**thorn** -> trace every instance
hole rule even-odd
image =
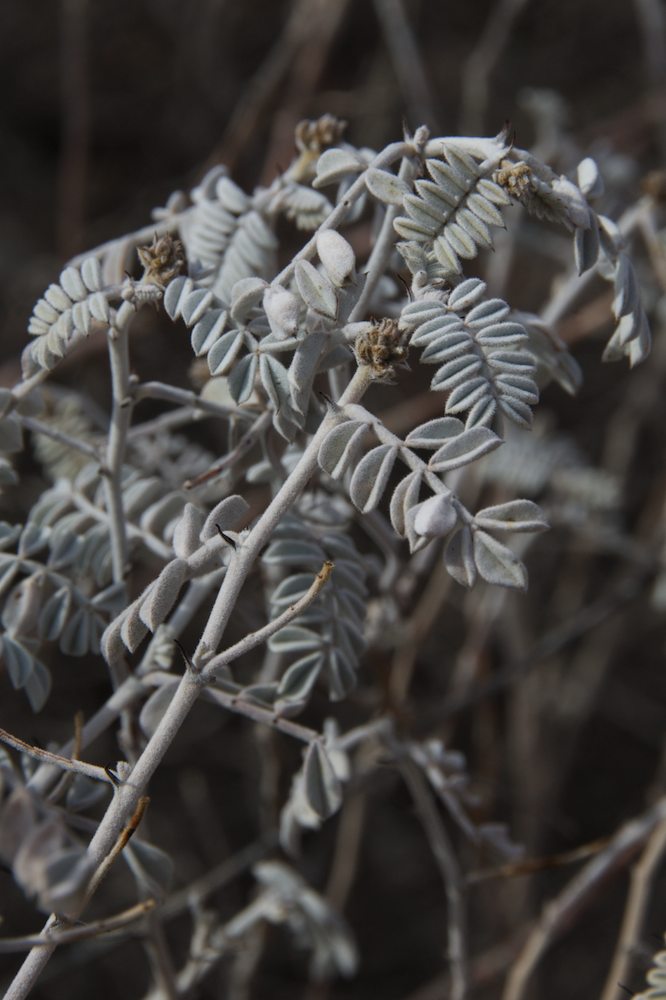
[[[316,389],[316,394],[323,399],[327,407],[334,412],[339,412],[339,407],[326,393],[319,389]]]
[[[113,770],[108,766],[104,766],[104,770],[111,783],[116,787],[120,787],[121,781]]]
[[[215,526],[220,536],[234,551],[237,547],[237,542],[233,539],[220,528],[219,524],[216,524]]]
[[[408,298],[413,302],[413,295],[410,283],[399,273],[395,273],[394,276],[397,281],[402,285]]]
[[[196,672],[193,664],[191,659],[183,646],[180,641],[176,638],[174,638],[173,641],[176,646],[181,654],[182,657],[188,667],[192,672]]]

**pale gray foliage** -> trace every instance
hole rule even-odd
[[[78,267],[68,267],[61,273],[57,283],[52,283],[34,308],[28,327],[28,332],[38,339],[27,348],[23,356],[23,368],[26,375],[31,374],[37,367],[52,369],[66,353],[75,334],[88,335],[94,324],[109,325],[112,321],[113,313],[106,295],[99,261],[91,255]]]
[[[286,515],[263,556],[265,565],[278,568],[288,574],[269,595],[272,618],[300,597],[311,585],[313,572],[318,572],[325,560],[334,561],[334,568],[330,581],[312,606],[269,641],[272,651],[295,657],[283,674],[275,693],[275,711],[304,707],[319,676],[325,678],[331,699],[338,700],[345,697],[356,685],[356,674],[364,644],[363,634],[367,570],[363,559],[346,531],[352,513],[342,503],[333,504],[317,494],[305,494],[296,513]]]
[[[499,298],[485,299],[485,282],[472,278],[462,282],[447,295],[427,289],[403,308],[400,320],[401,327],[411,333],[410,344],[423,349],[421,363],[440,365],[431,383],[431,389],[448,392],[444,410],[452,416],[467,412],[467,428],[490,424],[497,413],[522,426],[530,426],[532,418],[531,408],[538,400],[538,389],[534,379],[536,368],[534,355],[525,348],[529,336],[521,324],[511,319],[509,306]]]
[[[104,656],[117,699],[106,726],[124,712],[121,733],[133,764],[119,763],[115,798],[130,810],[105,813],[100,839],[113,844],[200,693],[210,702],[296,737],[307,747],[280,812],[280,845],[295,857],[303,831],[316,831],[340,806],[357,760],[350,748],[377,739],[371,768],[387,749],[419,766],[452,819],[468,839],[512,856],[513,848],[502,827],[472,823],[465,794],[464,760],[437,741],[399,744],[386,717],[339,735],[334,719],[310,729],[322,696],[335,703],[352,693],[362,667],[369,604],[401,627],[402,569],[408,598],[432,555],[464,587],[484,582],[524,590],[527,569],[505,541],[512,532],[534,534],[548,526],[534,499],[480,498],[475,514],[464,505],[475,488],[515,476],[528,496],[560,490],[567,523],[575,523],[577,505],[605,516],[612,506],[613,485],[591,470],[561,440],[550,447],[510,432],[529,428],[541,384],[552,378],[571,393],[579,386],[579,369],[551,325],[488,294],[484,281],[464,276],[464,264],[489,247],[510,201],[573,232],[576,271],[597,272],[613,283],[616,327],[604,357],[642,360],[650,344],[638,282],[618,228],[587,203],[602,192],[594,162],[582,161],[574,184],[507,140],[432,138],[423,129],[378,153],[345,145],[309,153],[307,170],[297,160],[268,187],[244,193],[221,167],[209,172],[188,198],[175,197],[155,221],[162,237],[177,233],[186,245],[187,274],[179,257],[162,282],[105,277],[137,233],[70,265],[36,305],[28,331],[37,338],[24,354],[24,383],[0,393],[0,484],[16,481],[10,461],[33,435],[45,476],[56,478],[20,524],[0,523],[0,645],[8,682],[41,709],[50,690],[48,647],[56,642],[65,656]],[[101,793],[88,777],[67,778],[54,791],[38,767],[22,759],[28,790],[0,754],[0,856],[40,908],[79,912],[91,873],[107,854],[81,844],[72,815],[93,805]],[[286,864],[268,861],[254,870],[261,889],[250,907],[255,918],[284,924],[311,953],[314,976],[352,975],[359,959],[349,931],[325,900]],[[81,338],[106,327],[113,377],[111,428],[53,421],[34,388]],[[186,324],[194,356],[206,359],[211,380],[201,393],[142,381],[132,374],[129,332],[134,311],[161,304],[168,319]],[[395,433],[359,402],[372,379],[389,384],[405,368],[406,344],[421,351],[418,363],[436,365],[430,388],[444,394],[443,415]],[[169,891],[173,865],[160,849],[136,839],[126,855],[140,894],[162,899]],[[172,430],[204,416],[225,430],[210,451]],[[293,223],[292,232],[314,232],[289,262],[278,259],[279,216]],[[167,412],[145,426],[135,421],[135,404],[147,397],[179,404],[174,423]],[[173,647],[201,617],[206,621],[196,650],[176,659]],[[396,239],[413,280],[408,302],[394,274]],[[373,246],[365,255],[352,224],[371,219]],[[227,648],[224,629],[231,620],[253,630]],[[261,583],[249,574],[260,564],[268,615],[253,597]],[[232,662],[252,650],[237,673]],[[365,688],[352,709],[366,705]]]
[[[440,157],[426,159],[425,166],[430,178],[417,180],[414,185],[416,194],[404,194],[402,203],[407,215],[398,217],[393,224],[403,242],[397,245],[412,273],[425,270],[431,279],[447,279],[463,273],[462,261],[475,258],[481,248],[493,247],[491,227],[503,226],[501,208],[511,202],[504,190],[490,178],[508,149],[499,136],[495,155],[485,159],[473,156],[454,141],[442,142]]]
[[[276,904],[266,915],[275,922],[286,922],[299,944],[311,952],[311,973],[315,979],[325,979],[336,973],[348,977],[355,972],[358,962],[357,949],[347,925],[322,896],[315,892],[300,875],[285,862],[261,862],[254,869],[255,877],[270,895]]]

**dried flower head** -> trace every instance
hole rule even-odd
[[[347,125],[346,121],[337,118],[330,114],[326,114],[315,120],[302,120],[295,128],[295,143],[300,152],[320,153],[321,151],[338,143],[342,136]]]
[[[372,325],[368,331],[359,335],[355,342],[354,349],[358,363],[372,368],[374,379],[392,384],[397,381],[397,368],[409,369],[407,361],[408,349],[404,341],[406,336],[400,331],[397,320],[385,318],[378,323]]]
[[[536,189],[534,176],[528,164],[523,161],[513,163],[508,160],[503,160],[499,168],[493,176],[493,180],[507,191],[512,198],[521,202],[525,202],[527,198],[534,194]]]
[[[137,248],[137,252],[144,269],[144,280],[159,286],[164,287],[181,272],[185,261],[185,254],[182,242],[168,233],[161,237],[155,234],[151,245]]]
[[[527,210],[537,218],[561,224],[571,231],[574,227],[588,228],[590,224],[589,208],[580,190],[565,177],[556,175],[546,168],[539,176],[528,163],[521,160],[515,163],[506,159],[501,162],[500,167],[493,175],[492,179],[508,193],[510,197],[524,205]]]

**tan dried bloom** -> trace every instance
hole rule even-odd
[[[137,252],[144,269],[144,280],[150,282],[163,288],[175,277],[181,272],[185,262],[185,254],[182,242],[168,233],[161,237],[155,235],[151,245],[137,248]]]
[[[334,145],[339,142],[348,123],[328,113],[315,120],[302,120],[295,128],[295,140],[297,148],[302,152],[319,153],[323,150]]]
[[[359,364],[371,367],[374,379],[391,384],[395,383],[397,379],[397,368],[409,368],[407,361],[408,349],[404,342],[404,335],[399,329],[397,320],[387,318],[372,326],[369,330],[358,337],[354,346],[356,357]]]

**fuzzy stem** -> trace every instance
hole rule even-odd
[[[108,340],[112,385],[113,405],[105,468],[105,490],[111,536],[112,562],[114,582],[121,582],[126,574],[128,555],[128,543],[122,496],[122,470],[132,413],[132,405],[130,391],[130,369],[127,325],[134,309],[125,303],[118,312],[117,326],[109,329]]]
[[[224,580],[193,658],[196,665],[204,665],[214,654],[218,648],[241,589],[260,551],[269,540],[273,531],[286,512],[296,501],[317,467],[317,458],[320,445],[328,433],[341,419],[340,408],[361,399],[371,380],[371,370],[364,366],[358,369],[339,401],[337,408],[326,416],[296,466],[248,536],[235,552]]]
[[[298,498],[315,470],[319,447],[324,437],[342,417],[338,407],[326,416],[300,460],[276,496],[234,556],[212,611],[202,640],[195,655],[195,662],[202,662],[204,650],[210,655],[218,646],[243,584],[258,554],[283,516]],[[183,676],[167,709],[128,778],[118,789],[88,847],[88,857],[98,868],[112,852],[129,816],[134,813],[147,785],[175,738],[198,698],[202,688],[202,678],[189,669]],[[32,949],[6,993],[5,1000],[24,1000],[29,994],[54,951],[54,946],[44,946]],[[361,399],[371,380],[371,370],[362,366],[356,372],[339,402],[339,407]],[[53,925],[55,918],[50,917],[43,934]],[[66,915],[76,920],[79,911]]]

